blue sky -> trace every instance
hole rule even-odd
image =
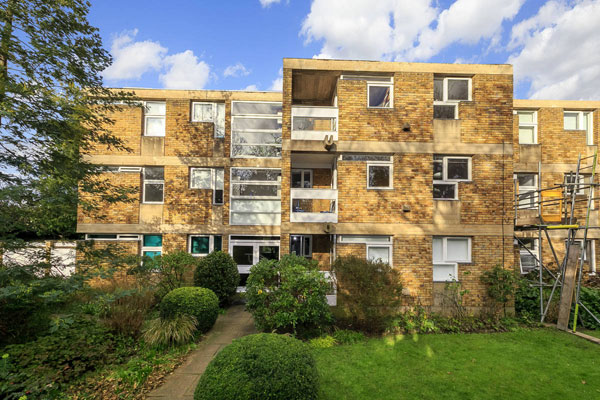
[[[276,90],[280,84],[280,70],[283,57],[361,59],[428,62],[511,63],[515,66],[515,96],[521,98],[600,99],[595,88],[600,78],[600,36],[597,29],[600,18],[600,0],[376,0],[259,0],[227,1],[173,0],[168,3],[155,0],[136,1],[93,0],[89,17],[92,24],[99,28],[105,46],[113,55],[115,62],[104,74],[106,85],[135,87],[239,90],[243,89]]]

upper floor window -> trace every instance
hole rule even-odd
[[[144,136],[154,136],[165,137],[165,126],[166,104],[165,102],[160,102],[148,101],[144,103],[145,107],[144,118]]]
[[[291,188],[312,188],[313,184],[313,171],[310,169],[292,169],[291,176]]]
[[[190,168],[190,189],[209,189],[213,190],[213,205],[222,205],[224,200],[223,198],[224,188],[224,168]]]
[[[223,138],[225,134],[225,103],[197,102],[192,102],[192,122],[210,122],[214,123],[214,138]]]
[[[255,168],[232,168],[230,182],[230,204],[230,225],[280,225],[281,219],[281,169]]]
[[[514,175],[517,181],[518,199],[518,209],[529,209],[538,207],[537,206],[538,175],[530,173],[519,173]]]
[[[362,81],[366,81],[367,85],[367,108],[393,108],[393,85],[394,81],[392,76],[378,76],[374,75],[370,76],[366,75],[341,75],[340,79],[345,80]]]
[[[581,130],[586,131],[586,140],[588,145],[593,145],[593,129],[592,112],[584,111],[564,111],[564,130]]]
[[[445,77],[447,78],[434,78],[434,119],[458,119],[458,103],[461,101],[470,101],[472,98],[471,78]]]
[[[143,170],[143,203],[151,203],[162,204],[164,201],[164,167],[145,167]]]
[[[457,156],[450,156],[434,155],[433,164],[433,198],[439,200],[454,200],[458,199],[458,182],[471,180],[471,157]]]
[[[579,174],[577,177],[575,173],[564,173],[564,182],[567,186],[567,192],[571,194],[574,189],[577,195],[586,195],[586,190],[590,187],[591,175]]]
[[[519,124],[519,144],[537,144],[537,111],[517,111],[518,118]]]
[[[281,157],[281,152],[282,106],[280,102],[243,102],[237,101],[232,103],[232,137],[231,156],[248,158],[259,157]]]
[[[377,163],[369,162],[367,165],[367,189],[393,189],[393,163]]]

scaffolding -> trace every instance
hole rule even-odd
[[[588,244],[588,230],[600,228],[600,226],[590,226],[590,214],[594,200],[600,200],[600,197],[594,197],[595,188],[600,185],[595,183],[596,168],[598,156],[597,150],[593,155],[584,157],[579,155],[576,169],[566,174],[563,182],[557,183],[550,187],[542,188],[541,163],[538,164],[537,189],[520,192],[515,184],[514,216],[515,222],[515,242],[534,259],[538,275],[536,280],[530,280],[530,285],[539,289],[541,323],[545,321],[554,297],[560,295],[557,327],[564,330],[568,328],[573,300],[573,291],[575,296],[575,308],[573,324],[573,332],[577,329],[578,314],[581,307],[600,325],[600,320],[581,300],[581,289],[585,256]],[[566,231],[564,259],[559,259],[549,232],[555,230]],[[537,255],[516,233],[524,231],[537,233]],[[553,270],[544,262],[542,254],[544,238],[551,252],[552,258],[558,268]],[[580,215],[585,215],[584,221],[579,221],[575,214]],[[552,288],[545,300],[545,288]]]

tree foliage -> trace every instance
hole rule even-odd
[[[112,91],[103,87],[101,72],[111,64],[111,56],[103,49],[98,30],[86,21],[90,5],[86,0],[5,0],[0,3],[0,223],[0,240],[26,232],[37,236],[60,237],[71,235],[75,232],[78,183],[82,184],[81,189],[90,192],[102,193],[103,200],[124,202],[128,197],[128,190],[111,188],[101,180],[91,178],[99,172],[97,168],[84,160],[81,154],[96,144],[124,148],[123,143],[108,131],[112,123],[110,113],[117,110],[116,101],[130,102],[132,98],[129,93]],[[84,208],[92,208],[94,204],[84,204]]]

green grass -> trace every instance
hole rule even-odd
[[[583,329],[583,330],[578,329],[578,333],[579,332],[592,336],[599,338],[600,338],[600,330],[587,330]]]
[[[370,340],[364,343],[313,349],[321,379],[321,399],[331,399],[531,399],[553,398],[570,399],[600,399],[600,346],[566,333],[545,329],[494,334],[463,334],[409,335]]]

